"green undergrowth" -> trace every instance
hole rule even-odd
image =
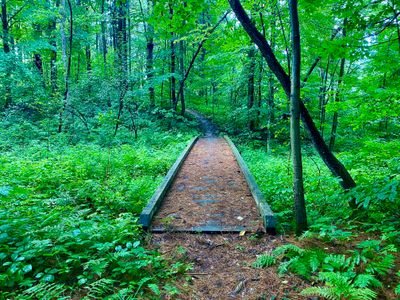
[[[253,267],[258,268],[270,267],[276,265],[278,274],[282,277],[289,272],[296,274],[314,286],[303,289],[301,293],[304,296],[317,296],[333,300],[350,299],[371,300],[376,299],[383,290],[390,290],[395,292],[400,288],[400,284],[396,287],[392,278],[395,268],[395,257],[393,254],[397,252],[396,247],[381,240],[367,240],[362,242],[357,243],[354,248],[348,250],[343,253],[329,253],[325,249],[317,248],[302,248],[293,244],[286,244],[275,249],[270,253],[260,255],[253,264]]]
[[[18,140],[18,130],[12,127],[7,135],[2,133],[0,145],[3,150],[0,155],[0,299],[68,299],[72,297],[91,299],[131,299],[144,296],[157,299],[163,295],[173,295],[179,292],[173,285],[174,278],[188,269],[189,265],[164,260],[156,251],[148,250],[143,233],[137,221],[139,214],[187,142],[196,133],[192,129],[168,131],[154,127],[146,132],[141,132],[136,141],[129,133],[122,130],[120,135],[106,143],[99,136],[92,141],[71,142],[71,136],[64,134],[47,136],[45,128],[31,130],[44,131],[43,136],[28,143]],[[20,139],[30,135],[25,131]]]
[[[309,228],[301,238],[302,248],[290,244],[277,249],[273,252],[260,256],[254,264],[255,268],[277,265],[278,274],[282,275],[288,272],[299,275],[311,285],[317,285],[306,289],[301,293],[306,296],[319,296],[325,299],[375,299],[383,294],[383,290],[390,291],[391,298],[400,293],[400,277],[393,275],[400,270],[398,263],[400,240],[400,158],[394,154],[400,147],[400,141],[369,140],[361,142],[362,146],[355,151],[339,152],[338,157],[347,167],[357,183],[357,187],[348,192],[344,192],[339,183],[332,175],[321,160],[313,150],[305,147],[303,151],[304,182]],[[276,147],[268,153],[262,148],[249,144],[240,144],[240,150],[249,167],[278,220],[278,230],[283,234],[292,235],[294,227],[292,176],[291,163],[287,147]],[[359,209],[358,214],[351,210],[348,203],[351,198],[356,199]]]
[[[384,235],[396,244],[400,244],[400,217],[399,213],[400,201],[400,158],[393,155],[400,146],[398,141],[387,142],[383,144],[379,141],[368,141],[356,152],[351,151],[338,154],[339,159],[345,164],[357,182],[357,187],[346,193],[340,186],[338,179],[334,178],[322,161],[311,149],[304,149],[303,161],[306,199],[309,221],[311,232],[330,240],[348,240],[353,236],[355,231],[370,232],[380,235]],[[279,222],[279,228],[281,232],[290,232],[293,228],[292,172],[290,158],[286,147],[278,147],[267,154],[266,149],[240,144],[242,154],[261,189],[276,215]],[[348,202],[352,197],[356,199],[361,212],[355,215],[349,207]],[[374,151],[377,147],[381,151]]]

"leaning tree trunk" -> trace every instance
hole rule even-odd
[[[228,0],[232,8],[243,27],[253,41],[257,46],[266,60],[269,67],[279,81],[287,95],[290,96],[290,79],[277,59],[270,46],[266,40],[253,24],[243,8],[239,0]],[[329,149],[319,132],[310,114],[302,101],[300,101],[300,110],[301,118],[307,130],[316,149],[323,160],[330,170],[335,176],[340,178],[342,187],[347,190],[356,186],[355,182],[345,167],[334,155]],[[352,207],[355,203],[351,203]]]
[[[301,147],[300,124],[300,72],[301,60],[300,37],[299,21],[298,18],[297,0],[289,0],[290,19],[291,27],[292,61],[290,105],[291,110],[290,127],[291,148],[293,168],[293,185],[295,208],[296,230],[296,234],[301,235],[307,228],[307,219],[304,195],[302,162]]]

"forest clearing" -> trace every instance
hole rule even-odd
[[[0,0],[1,11],[0,52],[0,299],[328,299],[347,300],[400,299],[400,26],[400,3],[395,0],[286,0]]]

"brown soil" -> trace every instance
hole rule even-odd
[[[256,259],[258,255],[271,252],[271,250],[287,242],[281,237],[276,237],[267,235],[257,238],[253,235],[240,236],[236,234],[196,234],[166,233],[151,235],[151,244],[167,258],[184,260],[193,264],[193,270],[189,271],[187,280],[181,279],[179,288],[183,292],[173,299],[249,299],[307,299],[298,295],[305,286],[305,282],[296,276],[290,275],[280,278],[275,267],[261,269],[257,269],[251,266]]]
[[[228,144],[223,138],[200,138],[194,146],[177,175],[176,179],[167,194],[160,209],[153,220],[153,227],[166,226],[173,229],[185,229],[195,226],[242,227],[247,231],[256,231],[262,229],[262,222],[254,200],[238,164]]]

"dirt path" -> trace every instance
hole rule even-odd
[[[196,111],[188,109],[187,108],[186,112],[192,115],[197,118],[198,122],[199,121],[205,137],[215,137],[217,136],[219,131],[218,128],[212,121]]]
[[[292,292],[300,283],[294,278],[290,281],[279,278],[274,269],[256,269],[250,266],[259,255],[270,251],[285,242],[279,237],[260,234],[262,222],[246,182],[229,146],[225,140],[216,136],[217,128],[207,119],[195,112],[191,111],[200,120],[206,136],[197,141],[181,168],[160,209],[153,220],[153,227],[169,229],[164,234],[152,234],[150,244],[168,258],[175,259],[179,258],[193,264],[188,283],[183,278],[180,282],[183,293],[174,299],[282,299],[286,297],[290,299],[301,299]],[[220,234],[173,233],[171,229],[178,230],[200,227],[205,228],[230,228],[234,231],[246,230],[246,235],[242,236],[238,233]]]

